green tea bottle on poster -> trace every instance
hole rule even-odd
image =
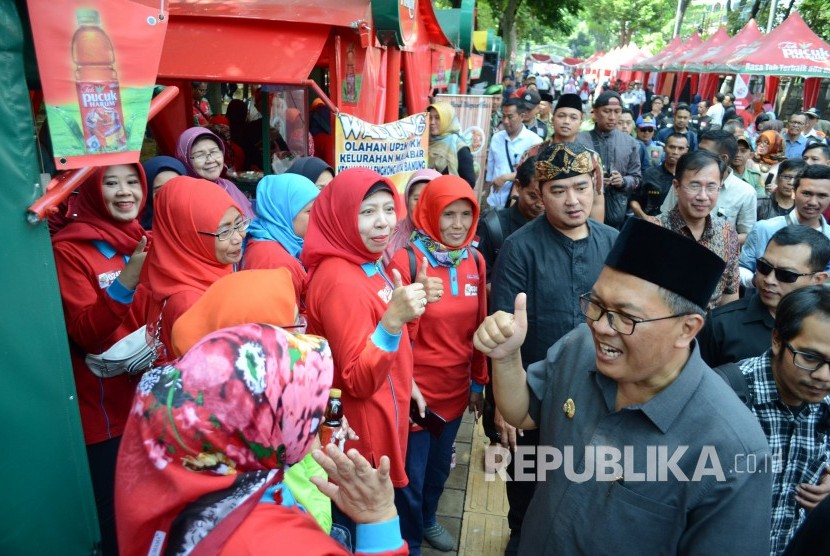
[[[77,9],[76,14],[78,27],[73,36],[72,43],[72,58],[76,67],[75,79],[84,136],[85,149],[87,153],[117,152],[126,150],[127,144],[121,101],[121,95],[117,73],[114,67],[115,57],[111,40],[100,26],[100,17],[98,11],[91,9]]]

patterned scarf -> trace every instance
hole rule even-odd
[[[442,244],[435,241],[433,239],[419,231],[415,230],[411,237],[411,241],[419,240],[426,248],[435,259],[439,265],[447,267],[457,267],[461,261],[467,246],[452,250]]]

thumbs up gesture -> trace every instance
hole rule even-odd
[[[516,354],[524,342],[527,332],[527,299],[525,293],[518,293],[514,303],[514,313],[512,314],[501,311],[496,312],[485,319],[474,334],[474,347],[494,360],[500,360]]]
[[[405,286],[403,285],[400,273],[394,268],[392,271],[394,290],[386,311],[381,319],[381,324],[386,331],[392,334],[397,334],[405,324],[419,317],[424,311],[427,301],[424,286],[418,282]]]
[[[439,301],[443,295],[443,280],[439,277],[430,277],[426,274],[429,267],[428,259],[424,257],[418,273],[416,276],[416,282],[422,284],[425,290],[427,302],[432,303]]]

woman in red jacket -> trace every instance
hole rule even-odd
[[[406,486],[405,460],[409,423],[410,392],[412,385],[412,354],[406,325],[422,314],[427,301],[422,284],[403,286],[398,272],[387,275],[380,261],[398,217],[404,214],[403,204],[393,184],[387,179],[368,169],[354,168],[340,173],[317,197],[310,218],[301,259],[309,272],[306,305],[309,330],[328,339],[332,350],[335,367],[333,386],[342,390],[343,406],[351,427],[361,439],[347,444],[356,448],[376,467],[385,454],[391,461],[391,480],[396,489]],[[349,526],[349,522],[335,513],[334,522]]]
[[[116,456],[137,381],[127,373],[105,379],[94,375],[84,362],[86,354],[101,354],[119,340],[141,327],[146,307],[146,290],[136,290],[145,256],[146,234],[137,219],[148,195],[144,171],[138,164],[101,167],[80,187],[75,206],[78,216],[53,237],[54,253],[70,346],[71,359],[96,502],[104,554],[117,554],[113,500]]]
[[[218,279],[232,272],[242,256],[242,244],[250,219],[243,216],[241,209],[228,194],[218,188],[209,186],[204,180],[186,177],[178,177],[168,181],[155,198],[154,232],[156,239],[148,254],[144,271],[146,278],[142,283],[151,290],[151,304],[147,313],[147,331],[160,342],[163,349],[158,363],[165,363],[172,359],[171,331],[176,320]]]
[[[396,492],[396,504],[401,517],[402,533],[410,548],[410,554],[420,554],[421,540],[425,538],[437,549],[447,551],[454,547],[454,540],[436,520],[437,506],[450,470],[452,447],[465,409],[481,413],[483,387],[488,381],[485,358],[472,344],[473,334],[486,315],[485,268],[483,259],[470,245],[475,233],[474,223],[478,221],[479,209],[473,192],[465,180],[456,176],[442,176],[431,181],[423,189],[413,217],[415,230],[411,244],[393,257],[389,269],[404,276],[404,283],[411,281],[416,266],[421,268],[416,278],[422,282],[439,280],[443,287],[429,289],[427,310],[419,320],[417,334],[413,338],[414,380],[412,396],[423,416],[425,406],[448,421],[439,437],[416,427],[409,433],[406,467],[410,485]]]

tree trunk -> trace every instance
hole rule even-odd
[[[790,0],[783,18],[785,20],[788,18],[794,5],[795,1],[796,0]]]
[[[514,35],[513,32],[514,25],[517,12],[522,0],[508,0],[503,13],[503,17],[501,23],[502,38],[506,45],[506,53],[505,58],[508,62],[508,66],[512,55],[514,47],[513,40]]]

